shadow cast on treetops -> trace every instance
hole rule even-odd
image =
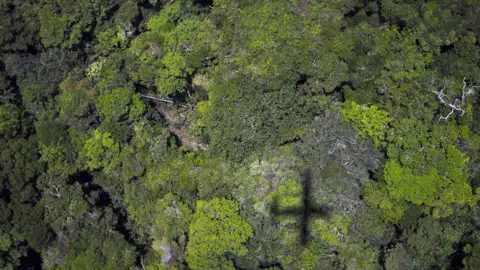
[[[270,210],[273,218],[276,216],[293,216],[299,218],[300,242],[302,245],[306,245],[310,239],[309,227],[310,219],[314,217],[324,217],[328,218],[330,216],[331,210],[328,206],[320,206],[314,202],[311,198],[310,193],[312,185],[312,175],[310,169],[308,169],[301,174],[302,182],[302,199],[300,207],[293,207],[283,208],[279,209],[279,199],[280,198],[276,197]]]

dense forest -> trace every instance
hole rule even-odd
[[[0,0],[0,269],[126,269],[149,270],[176,269],[480,269],[480,0],[83,0]]]

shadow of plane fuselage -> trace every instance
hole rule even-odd
[[[300,242],[302,245],[306,245],[309,239],[309,222],[313,215],[318,216],[326,216],[330,213],[328,207],[324,206],[319,207],[311,200],[310,195],[312,176],[310,170],[306,170],[302,175],[302,184],[303,188],[302,193],[302,205],[299,207],[291,208],[279,209],[278,204],[278,198],[277,196],[271,208],[272,217],[281,215],[292,216],[298,216],[300,219]]]

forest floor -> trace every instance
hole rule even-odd
[[[188,126],[190,125],[180,125],[178,118],[178,117],[187,118],[182,112],[173,111],[169,111],[166,107],[158,104],[155,108],[164,118],[167,124],[167,130],[171,133],[176,136],[182,145],[192,150],[200,150],[198,149],[206,150],[207,146],[196,141],[188,136],[186,135],[189,133]],[[180,128],[176,127],[180,126]]]

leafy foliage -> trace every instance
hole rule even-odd
[[[236,202],[229,200],[216,198],[210,201],[197,201],[196,210],[190,228],[191,238],[187,247],[188,253],[187,260],[192,268],[197,269],[209,268],[210,269],[216,269],[233,268],[233,264],[224,256],[228,253],[236,255],[246,255],[247,249],[241,244],[246,242],[253,234],[251,225],[244,221],[238,214],[238,207]]]
[[[480,65],[478,1],[343,0],[321,1],[293,0],[138,1],[134,0],[0,0],[0,269],[10,269],[312,269],[477,269],[479,258],[478,207],[480,180],[480,104],[478,100]],[[323,211],[304,215],[304,204]],[[311,172],[309,185],[301,182],[305,172]]]
[[[89,167],[93,170],[103,167],[107,170],[111,169],[113,165],[113,161],[115,157],[119,154],[120,150],[118,143],[113,140],[108,132],[103,133],[98,130],[95,130],[94,137],[87,140],[84,147],[86,151],[86,156],[88,159],[87,163]]]
[[[141,115],[145,111],[145,106],[139,97],[139,94],[133,94],[124,88],[119,89],[115,89],[110,93],[102,95],[99,97],[97,106],[100,113],[105,119],[105,121],[117,121],[122,120],[128,116],[129,120],[135,118]]]
[[[347,107],[341,111],[343,112],[345,121],[349,121],[353,123],[354,128],[359,132],[363,139],[369,137],[373,139],[376,146],[385,146],[385,136],[388,124],[392,119],[387,112],[379,110],[376,106],[372,106],[368,107],[364,105],[359,105],[352,101],[351,103],[347,103]]]

